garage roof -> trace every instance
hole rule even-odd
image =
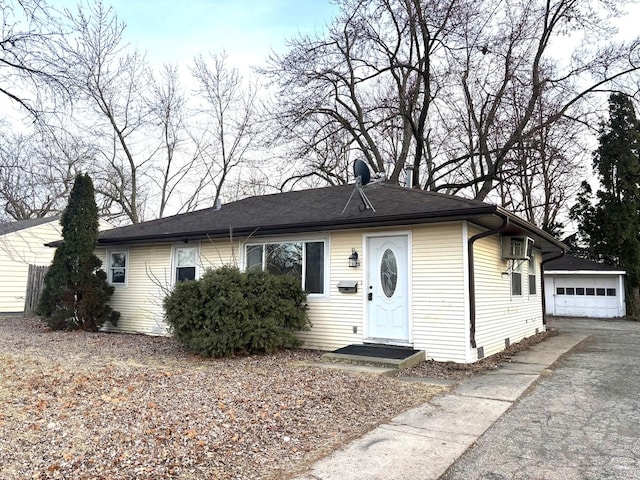
[[[560,257],[543,263],[543,268],[546,274],[552,271],[557,272],[561,271],[572,272],[580,271],[585,272],[605,272],[615,274],[622,274],[627,273],[619,267],[612,266],[581,258],[570,255],[564,255]]]

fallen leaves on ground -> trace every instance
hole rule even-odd
[[[444,390],[428,384],[404,382],[398,379],[302,366],[304,361],[318,358],[321,353],[301,350],[286,351],[270,356],[253,356],[214,360],[191,356],[171,338],[121,334],[47,331],[39,320],[0,316],[0,479],[156,479],[160,478],[221,479],[284,478],[306,469],[312,462],[407,409],[418,406]]]

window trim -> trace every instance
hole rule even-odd
[[[515,262],[510,275],[511,279],[511,297],[523,297],[522,288],[522,261],[512,260]],[[518,274],[519,278],[519,292],[515,292],[515,288],[516,284],[514,280]]]
[[[259,239],[253,239],[242,244],[241,255],[241,262],[243,271],[247,271],[247,248],[253,246],[262,246],[262,267],[264,267],[266,252],[266,245],[271,244],[302,243],[303,247],[302,270],[302,286],[304,286],[306,275],[306,243],[313,243],[322,242],[324,246],[323,277],[323,293],[308,293],[307,300],[317,300],[328,299],[330,295],[330,240],[329,236],[323,235],[306,235],[304,236],[288,236],[280,238],[274,237],[267,237]]]
[[[105,263],[107,276],[107,282],[108,284],[117,288],[127,287],[128,285],[130,262],[130,256],[128,248],[111,248],[106,250],[106,259]],[[124,282],[113,282],[113,269],[111,263],[112,255],[122,253],[125,255]]]
[[[537,256],[533,250],[528,262],[528,291],[530,296],[537,296],[537,275],[536,262]]]
[[[196,253],[195,268],[195,280],[199,279],[201,270],[200,253],[200,243],[184,243],[173,245],[171,251],[171,272],[170,285],[174,286],[178,283],[177,278],[177,268],[179,268],[177,264],[177,251],[181,249],[195,249]]]

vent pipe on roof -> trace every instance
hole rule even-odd
[[[413,169],[414,169],[413,165],[409,164],[407,164],[405,168],[406,175],[405,186],[410,189],[413,188]]]
[[[220,210],[222,206],[222,202],[220,198],[218,197],[215,202],[215,208],[216,210]]]

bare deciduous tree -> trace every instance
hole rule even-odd
[[[170,202],[175,194],[185,190],[185,179],[189,179],[190,174],[196,175],[197,156],[186,162],[180,157],[189,140],[186,130],[186,99],[180,83],[177,66],[165,65],[157,76],[152,76],[150,83],[150,94],[148,100],[149,115],[155,132],[159,133],[159,146],[156,153],[158,159],[152,166],[153,173],[150,178],[159,190],[159,205],[158,216],[163,217]],[[197,196],[198,192],[189,189],[189,196]]]
[[[60,46],[64,36],[64,31],[60,21],[60,15],[43,0],[7,0],[0,3],[0,95],[30,114],[32,118],[39,119],[44,107],[44,100],[51,102],[68,98],[69,92],[67,80],[67,62],[60,57],[63,51]]]
[[[118,19],[113,10],[98,2],[88,8],[80,6],[77,12],[67,14],[77,39],[67,48],[67,54],[75,68],[75,86],[86,103],[87,109],[82,111],[80,102],[76,107],[77,117],[83,117],[85,134],[91,137],[97,147],[99,164],[91,174],[96,183],[96,191],[103,199],[103,209],[110,210],[113,217],[124,217],[134,224],[143,220],[145,203],[149,186],[145,182],[144,174],[155,152],[149,144],[146,133],[148,111],[145,99],[148,75],[145,57],[135,49],[126,49],[122,37],[125,26]]]
[[[0,145],[0,202],[2,202],[2,210],[0,217],[6,220],[21,220],[44,217],[60,213],[64,208],[74,178],[81,165],[86,162],[88,153],[83,146],[73,139],[60,136],[56,138],[50,136],[44,137],[42,133],[24,134],[13,134],[6,132]]]
[[[534,169],[542,176],[569,169],[573,164],[567,155],[557,155],[558,143],[548,141],[560,128],[576,132],[584,125],[594,125],[593,112],[584,105],[597,104],[602,91],[625,88],[625,84],[640,67],[638,42],[614,43],[612,22],[620,12],[611,2],[595,0],[536,0],[524,2],[479,2],[468,0],[439,0],[426,6],[418,0],[339,0],[341,14],[330,26],[327,34],[319,37],[300,36],[292,40],[286,54],[273,56],[266,71],[278,88],[277,101],[272,107],[277,120],[279,138],[295,152],[316,154],[324,141],[340,132],[350,138],[343,145],[366,161],[375,172],[385,170],[392,181],[400,182],[405,164],[413,164],[414,185],[432,190],[463,194],[483,201],[503,182],[518,183],[512,177]],[[577,36],[586,40],[564,59],[553,47]],[[518,202],[541,195],[550,203],[553,199],[541,181],[540,192],[524,194]],[[311,156],[306,170],[295,175],[308,175],[324,163]],[[524,145],[537,144],[537,155],[518,155]],[[565,151],[578,151],[580,144],[560,147]],[[550,222],[552,215],[549,209],[545,215]]]
[[[227,54],[213,54],[207,59],[202,56],[195,58],[192,73],[197,82],[197,93],[200,100],[198,107],[199,122],[197,139],[198,151],[207,167],[205,181],[215,185],[214,204],[221,198],[221,194],[233,171],[249,163],[249,156],[257,135],[256,128],[257,119],[256,104],[257,89],[255,85],[245,86],[237,69],[228,65]]]

